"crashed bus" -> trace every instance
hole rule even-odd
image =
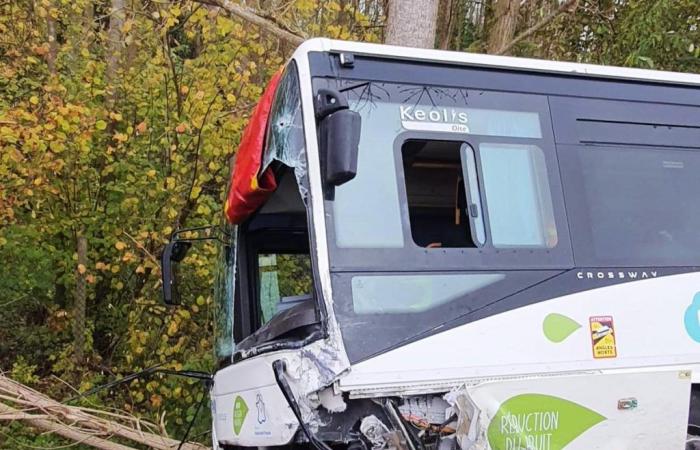
[[[370,450],[387,449],[428,450],[683,449],[700,433],[697,385],[700,373],[700,76],[674,73],[313,39],[300,46],[284,69],[271,80],[246,129],[233,168],[220,235],[215,299],[216,371],[211,393],[214,448],[269,447]],[[181,261],[191,242],[176,232],[163,254],[164,294],[169,303],[177,299],[173,264]]]

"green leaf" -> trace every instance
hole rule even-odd
[[[557,343],[561,342],[581,327],[581,325],[569,317],[555,313],[551,313],[544,318],[543,325],[543,331],[546,338],[552,342]]]
[[[497,413],[489,425],[487,432],[489,444],[493,450],[522,450],[532,448],[546,448],[552,450],[560,450],[593,426],[605,420],[605,417],[590,409],[565,399],[542,394],[523,394],[510,398],[501,404]]]
[[[234,431],[237,436],[240,433],[241,429],[247,415],[248,409],[247,405],[243,398],[239,396],[237,396],[234,403],[234,418],[233,416]]]

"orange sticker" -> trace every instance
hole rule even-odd
[[[617,357],[615,330],[612,316],[594,316],[589,318],[592,344],[593,357],[598,359],[607,358],[613,358]]]

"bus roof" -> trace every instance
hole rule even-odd
[[[315,38],[306,41],[295,51],[295,57],[314,51],[345,52],[361,55],[403,60],[454,64],[486,68],[516,70],[531,72],[562,74],[595,78],[617,79],[670,84],[700,86],[700,75],[684,73],[588,64],[544,60],[538,59],[514,57],[418,48],[335,40],[323,38]]]

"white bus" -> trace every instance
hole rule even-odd
[[[262,200],[233,199],[252,208],[225,224],[216,294],[216,354],[219,365],[211,392],[214,448],[268,447],[369,450],[388,449],[429,450],[681,449],[693,446],[700,427],[696,383],[700,383],[700,78],[695,75],[313,39],[298,47],[276,86],[255,176],[275,179]],[[175,283],[169,262],[180,260],[189,243],[176,237],[164,253],[167,300]],[[234,172],[255,154],[240,156]]]

